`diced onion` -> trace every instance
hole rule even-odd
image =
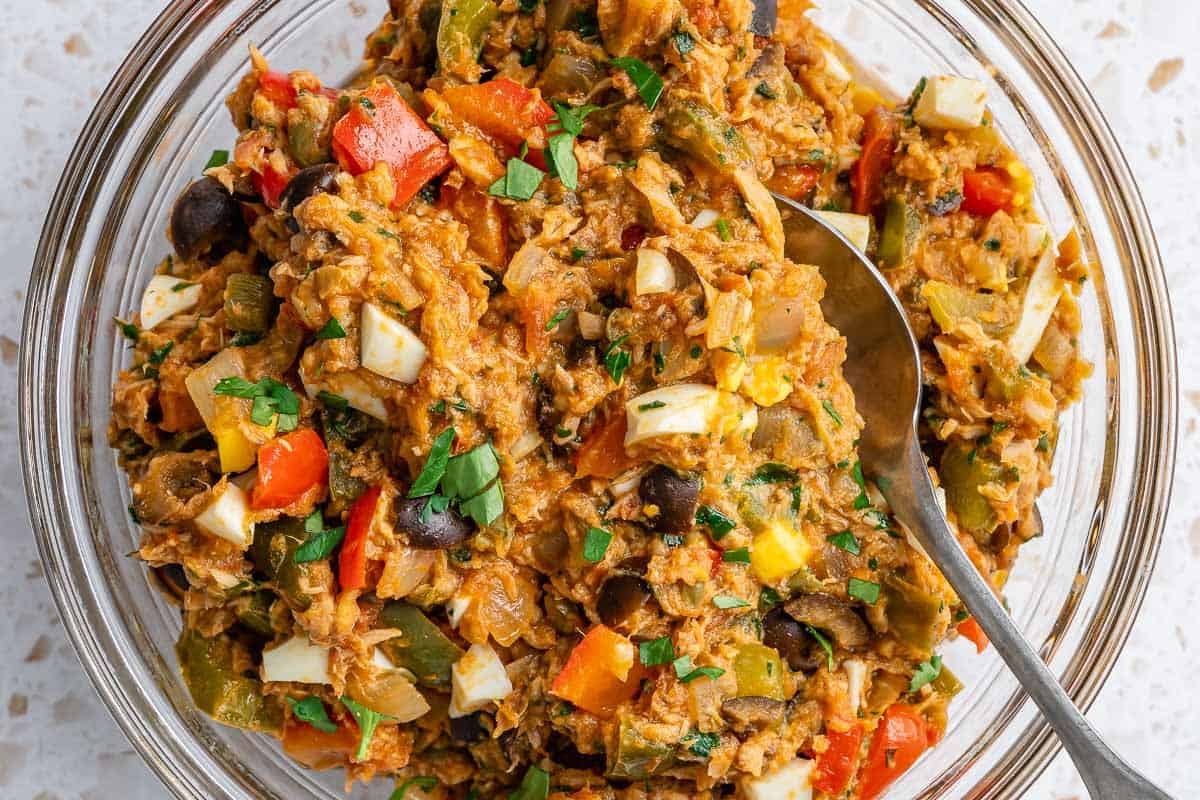
[[[854,659],[848,659],[841,664],[847,676],[848,686],[848,697],[851,713],[857,713],[861,707],[867,674],[866,664],[860,660]]]
[[[185,385],[192,400],[206,426],[211,430],[215,415],[215,396],[213,392],[216,385],[223,377],[246,377],[246,370],[241,351],[235,348],[227,348],[220,351],[203,365],[191,371],[185,379]]]
[[[522,245],[511,259],[502,281],[505,287],[511,292],[518,292],[524,289],[529,283],[547,255],[547,251],[530,240]]]
[[[245,549],[252,543],[254,525],[245,492],[235,484],[226,482],[223,487],[219,484],[215,491],[219,492],[214,499],[195,519],[196,524],[207,533],[227,540]]]
[[[802,301],[796,297],[780,297],[763,312],[757,316],[755,331],[756,349],[762,352],[769,352],[784,348],[792,343],[804,328],[805,316]]]
[[[665,254],[652,248],[642,247],[637,250],[636,284],[636,295],[643,295],[673,291],[676,285],[676,278],[674,270],[669,260]]]
[[[610,484],[609,488],[614,497],[622,497],[636,490],[637,489],[644,474],[648,471],[649,467],[641,466],[628,470],[616,476]]]
[[[746,800],[811,800],[813,795],[812,778],[815,762],[807,759],[798,758],[788,762],[775,770],[764,774],[760,777],[743,780],[742,787]]]
[[[329,669],[329,648],[314,644],[305,637],[297,636],[275,648],[263,651],[261,673],[263,681],[274,682],[293,682],[313,684],[331,684]]]
[[[842,234],[853,246],[862,251],[866,250],[869,244],[871,228],[871,218],[865,215],[833,211],[817,211],[816,213]]]
[[[174,315],[193,308],[199,301],[203,287],[168,275],[155,275],[149,282],[142,297],[140,313],[140,324],[143,330],[151,330],[159,324]]]
[[[1026,287],[1020,320],[1007,342],[1008,348],[1020,365],[1028,361],[1041,338],[1045,328],[1059,301],[1062,290],[1062,282],[1056,269],[1054,248],[1046,247]]]
[[[714,224],[719,218],[719,213],[713,209],[704,209],[697,214],[690,224],[692,228],[701,229],[706,228]]]
[[[605,333],[605,320],[603,316],[585,311],[581,311],[576,314],[581,336],[586,340],[593,341],[601,339]]]
[[[408,384],[415,383],[429,352],[418,336],[402,323],[388,315],[373,303],[363,303],[361,324],[361,362],[363,367],[384,377]]]
[[[627,429],[624,442],[626,446],[654,437],[673,434],[697,434],[707,432],[720,398],[720,392],[713,387],[700,384],[685,383],[663,387],[633,398],[626,403]]]
[[[510,449],[509,454],[513,461],[519,461],[537,450],[542,445],[542,439],[538,431],[534,430],[526,430],[514,443]]]
[[[514,690],[503,664],[493,649],[485,644],[474,644],[452,667],[452,695],[448,715],[453,718],[464,716],[492,702],[500,702]]]

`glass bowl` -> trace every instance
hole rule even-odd
[[[132,743],[175,795],[188,798],[343,798],[342,774],[307,772],[285,759],[274,740],[219,726],[195,711],[179,679],[172,647],[180,626],[179,612],[161,600],[140,563],[129,557],[139,538],[127,512],[129,493],[106,439],[113,379],[127,355],[111,318],[134,309],[145,281],[169,247],[163,230],[174,197],[201,171],[212,149],[228,147],[234,134],[222,101],[247,66],[247,45],[256,43],[278,69],[309,68],[331,82],[349,76],[358,63],[362,41],[385,11],[386,3],[338,0],[180,0],[172,2],[138,42],[95,107],[64,170],[45,224],[29,288],[20,369],[22,452],[31,511],[47,576],[69,635],[91,680]],[[1096,365],[1081,402],[1068,412],[1056,458],[1057,484],[1039,501],[1047,535],[1026,547],[1007,592],[1015,617],[1081,706],[1087,706],[1111,669],[1137,612],[1157,554],[1171,483],[1176,415],[1174,342],[1161,265],[1149,222],[1129,169],[1081,80],[1030,13],[1017,3],[998,0],[830,0],[816,15],[880,80],[903,96],[923,73],[958,72],[986,80],[997,123],[1039,179],[1038,203],[1058,236],[1076,226],[1096,271],[1083,296],[1083,351]],[[946,738],[895,786],[890,797],[1016,798],[1041,771],[1059,746],[991,651],[979,657],[962,640],[946,647],[945,657],[968,686],[953,704]]]

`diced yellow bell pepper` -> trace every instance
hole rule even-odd
[[[880,92],[868,85],[853,83],[852,88],[852,103],[854,110],[857,114],[864,115],[876,107],[882,105],[890,106],[891,105]]]
[[[812,547],[802,533],[798,531],[785,521],[772,520],[753,538],[751,550],[751,565],[760,580],[770,583],[788,575],[806,566],[812,554]]]
[[[252,440],[243,429],[239,421],[237,401],[232,398],[218,397],[215,406],[215,413],[211,427],[211,432],[217,445],[222,472],[243,472],[253,467],[256,462],[258,446],[275,435],[276,424],[273,420],[270,426],[259,426],[247,423],[255,429],[255,433],[261,433],[257,441]]]
[[[790,364],[781,356],[770,356],[755,362],[742,381],[741,388],[743,393],[761,407],[769,407],[783,401],[791,392],[793,387],[788,378]]]

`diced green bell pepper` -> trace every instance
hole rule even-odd
[[[270,619],[270,609],[275,597],[273,593],[265,590],[245,594],[235,602],[235,614],[239,622],[246,628],[254,633],[264,637],[272,637],[273,631]]]
[[[296,564],[294,557],[296,549],[306,541],[308,535],[305,531],[303,520],[285,517],[270,523],[261,523],[255,527],[254,538],[249,553],[250,557],[256,568],[270,579],[279,593],[293,610],[303,612],[312,605],[312,597],[303,589],[309,583],[308,576],[313,567],[311,563]]]
[[[918,211],[899,196],[892,196],[887,202],[884,224],[881,232],[878,250],[879,260],[884,267],[899,267],[910,257],[919,239],[921,228],[921,220]]]
[[[175,647],[184,681],[194,702],[199,709],[220,723],[247,730],[278,734],[282,728],[283,712],[279,697],[262,695],[262,682],[244,676],[234,671],[236,642],[223,634],[208,639],[192,629],[186,629]]]
[[[946,494],[947,504],[954,512],[960,527],[976,536],[991,534],[998,522],[990,502],[978,489],[981,485],[1000,480],[1001,468],[988,453],[972,447],[969,443],[957,441],[948,444],[940,461],[939,475]]]
[[[963,684],[951,670],[943,664],[937,677],[930,683],[931,687],[941,695],[948,698],[953,697],[962,690]]]
[[[616,747],[608,749],[607,775],[616,778],[641,779],[650,777],[669,767],[675,760],[676,745],[651,740],[641,733],[632,717],[622,714],[618,722]]]
[[[450,687],[451,668],[465,652],[448,637],[416,607],[399,601],[390,601],[382,609],[377,620],[377,627],[399,629],[403,635],[383,642],[380,646],[392,662],[409,670],[415,675],[419,684],[439,688]]]
[[[741,646],[734,660],[734,669],[738,685],[737,696],[742,697],[754,696],[765,697],[781,701],[785,699],[783,680],[783,667],[781,658],[776,650],[765,645],[752,643]]]
[[[923,653],[930,653],[935,643],[935,632],[942,613],[942,599],[926,592],[897,576],[891,575],[884,579],[882,594],[885,600],[885,610],[889,632],[902,642]]]
[[[1015,322],[1013,311],[1000,296],[975,292],[935,280],[925,282],[921,292],[927,302],[934,320],[943,331],[949,332],[955,329],[961,320],[968,319],[975,320],[990,337],[999,338],[1006,337]]]
[[[437,36],[437,49],[440,69],[457,75],[464,64],[474,64],[479,54],[484,33],[500,12],[493,0],[443,0]]]
[[[716,170],[727,173],[753,166],[753,158],[749,147],[738,131],[726,120],[711,109],[691,99],[683,99],[672,103],[667,111],[664,121],[666,137],[669,143]]]
[[[330,161],[330,149],[328,143],[322,145],[322,138],[323,132],[312,119],[304,118],[289,123],[288,130],[288,149],[299,164],[303,167],[312,166]]]

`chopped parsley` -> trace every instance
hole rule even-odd
[[[604,352],[604,367],[617,386],[622,383],[624,374],[631,362],[631,355],[629,351],[622,348],[623,343],[630,337],[626,334],[613,341]]]
[[[843,427],[844,422],[837,410],[829,399],[824,399],[821,403],[822,407],[834,422],[836,427],[839,428]]]
[[[421,512],[421,519],[427,521],[433,513],[440,513],[457,501],[461,515],[471,518],[481,526],[491,525],[502,514],[504,505],[503,489],[499,477],[499,463],[497,455],[490,442],[486,442],[468,451],[452,457],[449,454],[456,433],[453,427],[448,427],[440,433],[434,442],[422,470],[407,493],[409,498],[426,497],[430,498]]]
[[[603,560],[612,539],[612,533],[597,527],[589,527],[585,536],[583,548],[583,559],[591,563],[597,563]]]
[[[322,512],[318,509],[313,511],[304,521],[304,530],[310,536],[294,552],[293,561],[298,564],[326,559],[345,536],[345,526],[325,529]]]
[[[749,486],[780,483],[794,483],[798,478],[798,472],[784,464],[769,462],[760,466],[746,482]]]
[[[724,242],[728,242],[732,240],[732,233],[728,221],[722,218],[723,219],[716,219],[715,226],[719,239]]]
[[[290,697],[285,698],[292,709],[293,716],[297,719],[308,724],[317,730],[326,733],[335,733],[338,727],[329,718],[323,703],[318,697],[311,696],[298,701]]]
[[[321,401],[324,405],[334,410],[343,411],[347,410],[349,406],[348,400],[343,396],[324,390],[320,390],[317,394],[317,399]]]
[[[876,603],[880,595],[881,588],[880,584],[851,577],[848,582],[847,591],[850,596],[863,602],[872,605]]]
[[[861,547],[859,541],[850,530],[847,529],[826,537],[827,541],[843,551],[856,555],[861,554]]]
[[[745,600],[732,596],[722,595],[718,595],[713,598],[713,604],[719,609],[725,610],[739,608],[749,607],[750,603]]]
[[[650,402],[638,405],[638,411],[646,411],[666,407],[667,403],[663,401],[657,400]]]
[[[725,670],[719,667],[707,666],[694,667],[690,656],[683,655],[673,661],[673,665],[677,678],[683,683],[689,683],[701,677],[707,677],[714,680],[724,674]]]
[[[750,558],[749,549],[745,547],[724,551],[722,555],[723,562],[734,563],[750,564]]]
[[[817,629],[811,625],[807,624],[805,626],[807,631],[822,648],[826,654],[828,671],[834,671],[834,654],[832,645],[829,639]]]
[[[571,249],[570,257],[573,262],[577,262],[588,254],[587,249],[576,246]]]
[[[646,642],[639,643],[639,659],[642,664],[648,666],[661,665],[671,663],[676,659],[672,640],[669,635]]]
[[[510,158],[507,163],[506,173],[489,187],[489,195],[517,200],[528,200],[533,197],[545,176],[543,171],[517,158]]]
[[[220,379],[212,391],[216,394],[252,400],[251,421],[258,425],[266,426],[275,420],[278,432],[290,432],[298,426],[299,397],[285,385],[271,378],[262,378],[257,383],[252,383],[240,377],[233,376]]]
[[[647,107],[652,110],[656,107],[664,88],[663,80],[650,66],[640,59],[630,56],[623,56],[612,59],[610,63],[626,72]]]
[[[942,666],[942,658],[938,655],[934,655],[927,661],[922,662],[914,673],[911,679],[909,689],[910,692],[916,692],[922,687],[930,683],[937,678],[940,674]]]
[[[218,149],[213,151],[204,168],[206,170],[223,166],[228,163],[229,157],[229,151]]]
[[[772,89],[766,81],[761,81],[756,85],[755,90],[756,94],[768,100],[774,100],[778,98],[778,94]]]
[[[357,223],[361,223],[365,221],[364,215],[360,212],[356,211],[350,211],[347,215],[351,221]]]
[[[680,740],[681,744],[688,745],[688,750],[699,757],[708,758],[712,750],[720,745],[720,738],[719,734],[694,731],[691,731]]]
[[[856,460],[851,471],[852,478],[859,489],[859,493],[853,501],[853,508],[856,510],[863,510],[867,508],[871,505],[869,496],[866,491],[866,487],[861,460]]]
[[[359,742],[355,755],[355,760],[362,761],[366,759],[371,740],[378,725],[386,716],[364,706],[344,695],[340,699],[353,716],[359,728],[360,734]]]
[[[994,238],[990,238],[984,241],[983,245],[986,250],[993,252],[998,252],[1001,248],[1001,243],[999,239]]]
[[[762,611],[767,611],[780,603],[782,599],[777,590],[770,587],[763,587],[760,592],[759,597],[759,606]]]
[[[129,322],[120,319],[114,316],[114,321],[122,335],[131,342],[137,342],[141,332],[137,326]]]
[[[315,334],[315,338],[319,340],[328,340],[345,338],[348,334],[336,317],[331,317]]]
[[[697,510],[695,517],[695,523],[708,527],[714,540],[720,540],[736,526],[734,520],[724,514],[720,510],[708,505],[702,505]]]
[[[554,329],[571,314],[570,309],[560,309],[549,319],[545,325],[545,331],[549,332]]]

